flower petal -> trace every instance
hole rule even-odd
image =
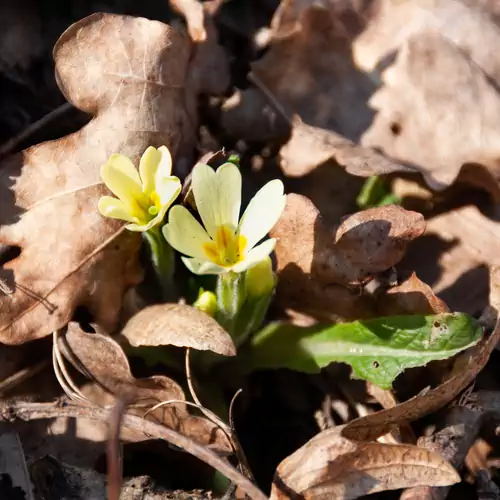
[[[156,177],[157,172],[162,156],[161,152],[150,145],[145,151],[140,160],[139,170],[142,183],[142,190],[147,195],[155,191]]]
[[[198,259],[194,258],[180,257],[188,269],[193,273],[198,275],[202,275],[206,274],[215,275],[222,274],[228,270],[215,264],[209,261],[202,261]]]
[[[170,177],[165,177],[158,181],[156,185],[156,191],[159,197],[160,205],[161,203],[162,208],[166,206],[168,208],[174,201],[180,193],[182,188],[180,180],[174,176],[168,176]]]
[[[194,197],[198,211],[207,231],[212,238],[215,239],[219,226],[226,225],[233,231],[237,229],[239,215],[241,204],[241,174],[237,166],[231,163],[227,163],[219,167],[216,173],[210,166],[199,163],[193,168],[192,184]]]
[[[208,260],[206,253],[204,252],[203,245],[211,241],[208,234],[188,210],[184,207],[180,205],[176,205],[169,211],[169,221],[163,228],[163,234],[168,243],[175,249],[181,253],[191,257],[195,257],[203,261]]]
[[[260,189],[251,200],[244,213],[239,223],[238,234],[244,236],[247,241],[247,249],[250,249],[266,236],[279,219],[285,207],[286,201],[286,195],[284,195],[284,187],[281,180],[276,179],[269,182]]]
[[[138,203],[146,205],[147,201],[142,191],[142,187],[139,174],[130,159],[120,154],[112,154],[109,159],[101,168],[101,175],[107,187],[121,200],[128,205],[131,212],[138,209]]]
[[[157,172],[158,175],[161,175],[162,178],[171,176],[172,170],[172,158],[169,150],[166,146],[162,146],[157,150],[160,152],[161,156]]]
[[[138,219],[130,214],[125,203],[119,199],[108,196],[104,196],[99,199],[98,205],[98,209],[101,214],[106,217],[123,220],[129,222],[138,222]]]
[[[235,272],[240,273],[245,271],[254,266],[269,256],[274,249],[277,241],[274,237],[265,241],[248,252],[244,260],[233,266],[231,270]]]

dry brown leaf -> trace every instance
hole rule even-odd
[[[479,372],[483,369],[500,339],[500,323],[498,307],[500,303],[500,267],[492,267],[490,274],[490,305],[495,309],[497,320],[495,328],[491,334],[486,336],[475,346],[457,358],[452,374],[445,382],[433,389],[424,391],[420,394],[390,409],[380,411],[357,419],[347,424],[341,434],[347,438],[368,441],[397,428],[398,424],[402,422],[406,423],[416,420],[441,408],[451,401],[463,390],[474,381]]]
[[[271,22],[274,34],[270,49],[261,59],[252,65],[252,71],[276,97],[285,108],[299,115],[305,123],[334,131],[351,140],[357,140],[371,123],[372,113],[365,105],[377,84],[356,68],[351,55],[351,34],[357,32],[361,27],[360,16],[353,15],[353,7],[347,2],[330,1],[319,3],[284,0]]]
[[[73,322],[68,325],[67,333],[59,339],[59,344],[62,351],[74,366],[96,382],[112,395],[125,397],[127,400],[151,406],[160,402],[172,400],[185,401],[185,396],[181,387],[170,378],[163,376],[154,376],[143,379],[136,379],[131,372],[127,357],[118,343],[108,336],[98,333],[87,333],[81,330],[78,324]],[[154,411],[152,415],[166,425],[176,429],[202,443],[216,448],[229,453],[231,447],[226,436],[217,426],[203,418],[190,415],[183,403],[174,403]],[[146,410],[141,410],[142,415]]]
[[[489,166],[500,157],[500,135],[498,131],[500,124],[500,95],[484,73],[457,47],[439,34],[429,31],[419,33],[408,40],[399,52],[395,63],[383,74],[384,86],[372,96],[370,103],[378,112],[372,125],[362,137],[362,145],[379,148],[398,161],[413,164],[421,171],[430,187],[436,190],[444,189],[456,180],[463,165],[472,164]],[[480,187],[488,187],[498,198],[500,191],[494,173],[489,174],[489,183],[481,179],[489,173],[486,169],[481,178]],[[475,176],[469,176],[465,179],[474,183]]]
[[[299,495],[310,500],[351,499],[377,492],[421,485],[447,486],[460,481],[460,477],[452,466],[436,453],[410,445],[393,445],[378,443],[364,443],[351,441],[341,436],[339,428],[334,428],[320,433],[298,450],[288,457],[278,466],[272,488],[271,500],[295,498]]]
[[[377,304],[380,315],[385,316],[411,314],[421,314],[426,315],[450,312],[446,304],[436,296],[430,287],[419,279],[414,271],[404,282],[388,290],[377,299]]]
[[[147,307],[131,318],[122,330],[122,334],[127,338],[131,345],[136,347],[143,346],[173,345],[181,347],[189,347],[200,350],[208,350],[226,356],[236,356],[236,348],[233,341],[227,332],[211,317],[192,306],[181,304],[160,304]]]
[[[125,290],[142,279],[137,260],[140,237],[129,232],[121,233],[121,223],[101,217],[96,208],[99,197],[107,192],[100,179],[99,168],[112,153],[120,152],[136,160],[149,145],[167,145],[175,156],[191,149],[195,141],[194,95],[184,89],[191,52],[191,43],[187,36],[162,23],[139,18],[107,14],[95,14],[73,25],[61,36],[54,49],[58,82],[66,97],[77,107],[96,116],[89,124],[75,134],[30,148],[0,164],[0,244],[20,247],[21,255],[0,267],[0,277],[13,291],[12,295],[0,293],[0,342],[15,344],[42,337],[67,324],[77,307],[86,307],[96,322],[108,331],[115,329]]]
[[[350,174],[365,177],[404,171],[415,172],[415,169],[394,162],[368,147],[360,146],[340,135],[329,130],[304,124],[300,119],[294,118],[292,125],[291,138],[280,150],[280,166],[286,175],[292,177],[299,177],[309,173],[328,160],[332,160],[337,164],[345,168]]]
[[[408,243],[422,234],[425,228],[422,215],[394,206],[389,206],[366,210],[347,217],[339,227],[327,225],[311,201],[302,195],[288,194],[285,211],[280,220],[270,233],[272,237],[278,238],[276,249],[277,268],[280,275],[278,290],[278,300],[289,308],[300,303],[306,310],[309,304],[328,315],[337,314],[343,317],[364,317],[371,314],[369,298],[356,296],[346,287],[360,285],[376,273],[389,269],[401,259]]]
[[[500,229],[499,216],[495,207],[485,214],[475,206],[468,205],[440,214],[427,220],[426,234],[419,240],[412,243],[399,267],[404,271],[413,270],[444,300],[451,310],[466,312],[473,315],[480,314],[488,301],[489,284],[488,279],[488,268],[492,265],[500,265],[500,255],[497,249],[500,239]]]
[[[263,57],[252,65],[252,74],[276,97],[278,102],[289,112],[298,114],[305,123],[334,131],[355,142],[371,123],[373,113],[365,104],[376,87],[376,83],[366,74],[357,70],[352,59],[350,38],[362,28],[362,16],[353,10],[352,2],[339,2],[331,0],[320,2],[306,2],[299,0],[283,0],[272,21],[271,42],[269,49]],[[264,108],[262,97],[256,89],[251,88],[239,94],[237,103],[229,107],[231,116],[226,126],[230,133],[229,124],[235,124],[241,138],[251,137],[256,140],[260,131],[264,139],[273,131],[280,137],[284,129],[279,117]]]
[[[170,5],[172,6],[174,10],[182,14],[186,19],[189,35],[194,42],[204,42],[207,38],[207,34],[204,25],[204,13],[203,6],[198,0],[169,0]]]
[[[429,29],[439,33],[459,48],[471,58],[475,64],[495,80],[500,82],[500,61],[494,48],[500,43],[500,34],[498,30],[498,4],[494,2],[470,0],[414,0],[410,2],[389,0],[377,0],[378,8],[371,11],[370,21],[366,28],[356,39],[353,44],[353,54],[357,65],[367,71],[372,71],[399,48],[409,37]]]
[[[95,380],[109,392],[116,395],[130,395],[135,400],[146,400],[153,399],[157,402],[170,399],[184,400],[184,394],[180,386],[172,380],[164,376],[153,377],[139,381],[132,375],[127,357],[118,343],[110,337],[99,333],[85,333],[76,322],[71,322],[65,335],[60,338],[60,345],[67,358],[86,375]]]

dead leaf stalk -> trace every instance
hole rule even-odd
[[[206,417],[220,427],[227,436],[240,465],[241,471],[252,481],[254,478],[243,450],[236,433],[232,416],[233,404],[234,400],[241,390],[236,393],[231,402],[229,412],[230,425],[229,426],[221,420],[212,412],[204,407],[198,397],[194,388],[190,365],[190,348],[186,349],[185,365],[187,382],[190,393],[197,406]],[[216,419],[214,422],[214,415]]]
[[[73,381],[67,370],[64,360],[59,348],[59,343],[60,331],[55,331],[53,334],[53,338],[52,361],[55,375],[61,387],[70,399],[85,404],[90,404],[90,401],[86,398]]]

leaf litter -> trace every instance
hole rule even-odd
[[[442,447],[440,431],[424,440],[443,412],[447,415],[484,388],[499,390],[495,381],[497,287],[498,121],[498,10],[490,3],[455,0],[282,2],[275,10],[262,2],[197,2],[193,0],[159,6],[156,17],[137,6],[136,17],[113,14],[93,14],[68,27],[53,47],[57,82],[66,99],[93,118],[84,128],[70,134],[62,127],[57,139],[15,153],[0,164],[0,340],[5,344],[23,344],[55,334],[54,367],[68,394],[95,410],[128,402],[124,440],[143,441],[144,433],[130,434],[128,415],[138,415],[190,438],[186,450],[224,472],[253,498],[265,497],[248,481],[254,477],[264,492],[271,488],[270,475],[276,469],[270,498],[354,498],[371,493],[407,488],[406,497],[419,492],[430,499],[436,488],[458,483],[464,459]],[[259,307],[271,306],[261,330],[251,332],[249,343],[237,346],[230,335],[232,326],[206,306],[200,310],[190,305],[214,284],[188,276],[179,267],[174,278],[178,294],[172,303],[159,303],[139,235],[124,231],[120,222],[100,217],[95,204],[106,191],[98,171],[111,153],[122,153],[136,162],[150,145],[168,147],[174,159],[174,173],[184,180],[202,153],[226,149],[239,154],[244,184],[259,186],[277,174],[285,181],[288,206],[269,236],[277,239],[275,251],[277,288]],[[404,336],[413,330],[408,325],[425,317],[424,326],[412,337],[419,342],[420,362],[395,350],[393,370],[386,358],[367,353],[365,371],[351,358],[352,371],[332,378],[340,352],[314,354],[313,362],[329,382],[321,385],[323,418],[337,427],[319,433],[306,419],[317,411],[316,403],[299,397],[316,379],[308,375],[290,388],[291,373],[268,370],[277,367],[304,371],[304,351],[291,352],[293,331],[311,332],[300,339],[313,345],[316,333],[335,340],[344,329],[351,340],[355,325],[382,325],[367,347],[383,338],[381,331],[391,325]],[[379,175],[390,191],[411,182],[419,189],[397,196],[401,203],[356,210],[356,201],[363,179]],[[248,377],[241,368],[275,319],[289,335],[271,349],[262,342],[260,373]],[[470,347],[450,360],[429,362],[431,347],[454,338],[456,321],[464,321],[464,341],[444,357]],[[281,409],[279,430],[267,438],[258,418],[271,414],[259,393]],[[162,362],[185,348],[198,350],[185,373]],[[234,453],[246,477],[199,450],[198,443],[223,454]],[[301,440],[271,452],[280,432],[291,438],[287,423],[299,421]],[[155,358],[130,357],[124,343],[159,350]],[[480,418],[472,433],[460,440],[464,456],[483,431]],[[61,363],[60,354],[93,383],[91,390],[72,381],[81,376]],[[368,395],[395,385],[384,397],[392,403],[383,410]],[[237,22],[238,3],[264,26]],[[341,416],[329,402],[338,390],[349,410]],[[241,408],[227,397],[241,386],[247,388]],[[24,409],[35,419],[48,410],[37,406]],[[89,320],[97,333],[87,333],[80,327]],[[1,400],[3,420],[8,413],[8,402]],[[186,28],[175,18],[176,12],[186,18]],[[195,473],[187,488],[199,487]],[[30,56],[23,57],[20,68],[30,64]],[[209,357],[206,350],[231,358]],[[425,201],[411,197],[425,191]],[[416,447],[411,440],[412,432],[419,436]],[[0,86],[6,73],[0,66]],[[194,214],[197,205],[185,203]]]

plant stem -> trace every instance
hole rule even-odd
[[[219,275],[217,282],[216,291],[218,310],[217,319],[221,325],[226,329],[232,337],[236,326],[236,319],[246,298],[245,281],[245,273],[240,273],[228,272]]]
[[[144,233],[146,239],[149,245],[151,258],[156,275],[162,290],[163,300],[168,301],[173,299],[175,295],[175,287],[173,279],[174,269],[174,252],[170,246],[163,237],[160,228],[156,226]]]

